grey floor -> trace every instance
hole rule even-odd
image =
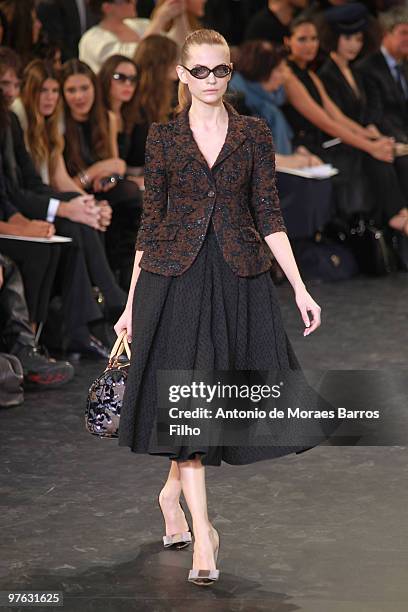
[[[377,447],[319,446],[303,454],[242,466],[207,467],[209,514],[220,534],[219,583],[205,589],[186,582],[192,552],[162,550],[163,521],[155,501],[168,469],[168,459],[134,454],[112,441],[93,438],[83,429],[83,412],[87,386],[104,364],[87,363],[79,368],[75,380],[61,390],[30,394],[24,406],[0,411],[2,457],[0,515],[1,519],[0,590],[63,591],[65,611],[185,611],[189,610],[293,612],[405,612],[408,608],[408,452],[405,446]],[[288,333],[303,366],[327,369],[359,369],[408,368],[408,274],[382,279],[361,278],[334,284],[309,284],[309,290],[322,309],[322,327],[309,337],[303,338],[301,321],[289,285],[278,288]]]

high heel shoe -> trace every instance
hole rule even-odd
[[[163,542],[164,548],[174,548],[178,550],[187,547],[191,543],[192,539],[192,531],[186,517],[186,521],[189,529],[185,532],[182,532],[171,535],[163,535]],[[161,508],[159,497],[157,498],[159,507],[165,520],[164,514]],[[179,503],[181,508],[185,516],[185,511],[180,501]]]
[[[219,575],[220,573],[219,569],[213,569],[209,570],[197,569],[192,568],[189,572],[188,578],[187,579],[188,581],[200,586],[208,586],[212,584],[219,579]],[[214,553],[215,565],[217,562],[220,545],[220,540],[218,536],[218,544]]]

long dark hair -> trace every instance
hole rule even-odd
[[[108,111],[104,106],[102,99],[100,84],[95,74],[88,65],[76,59],[71,59],[63,64],[61,72],[61,78],[62,92],[64,96],[65,118],[65,154],[67,167],[68,171],[72,176],[85,169],[86,165],[82,157],[80,147],[80,135],[78,123],[73,118],[69,107],[65,100],[64,89],[65,83],[69,77],[76,75],[82,75],[87,77],[92,83],[94,90],[94,102],[89,114],[89,119],[91,127],[92,152],[98,160],[103,160],[112,157],[109,118]]]
[[[111,91],[112,76],[120,63],[128,63],[134,66],[137,75],[137,68],[135,62],[129,58],[121,55],[113,55],[106,60],[102,66],[98,74],[98,79],[100,82],[102,94],[102,98],[105,108],[111,109],[110,91]],[[127,134],[131,132],[135,123],[135,112],[136,86],[131,100],[121,105],[121,115],[123,120],[124,130]]]
[[[135,103],[135,119],[137,123],[166,122],[172,110],[173,86],[168,76],[169,68],[177,62],[179,52],[177,44],[166,36],[155,34],[142,39],[138,45],[134,58],[138,76]]]

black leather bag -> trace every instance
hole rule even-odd
[[[377,276],[382,276],[395,272],[398,267],[398,263],[394,250],[387,240],[385,235],[384,230],[378,228],[373,220],[368,216],[363,213],[357,213],[347,221],[336,219],[324,228],[323,235],[333,239],[349,247],[352,251],[358,264],[359,269],[362,273]]]
[[[0,353],[0,407],[10,407],[19,405],[24,402],[23,381],[23,369],[19,360],[16,356],[4,353]]]
[[[118,337],[112,349],[108,364],[104,372],[92,384],[88,392],[87,403],[85,414],[85,426],[87,431],[92,434],[101,438],[117,438],[119,430],[120,414],[130,362],[130,350],[126,335],[125,329]],[[125,352],[125,358],[122,357]]]

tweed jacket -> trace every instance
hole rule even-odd
[[[143,252],[139,265],[143,269],[166,276],[177,276],[182,274],[192,265],[203,243],[211,218],[222,255],[237,276],[253,276],[268,270],[272,264],[272,253],[263,238],[275,232],[288,232],[282,217],[275,180],[275,161],[272,134],[263,119],[239,115],[229,103],[224,102],[229,118],[226,140],[212,168],[207,163],[194,138],[190,127],[187,108],[167,124],[152,123],[146,145],[145,172],[145,189],[142,219],[136,242],[136,249]]]

